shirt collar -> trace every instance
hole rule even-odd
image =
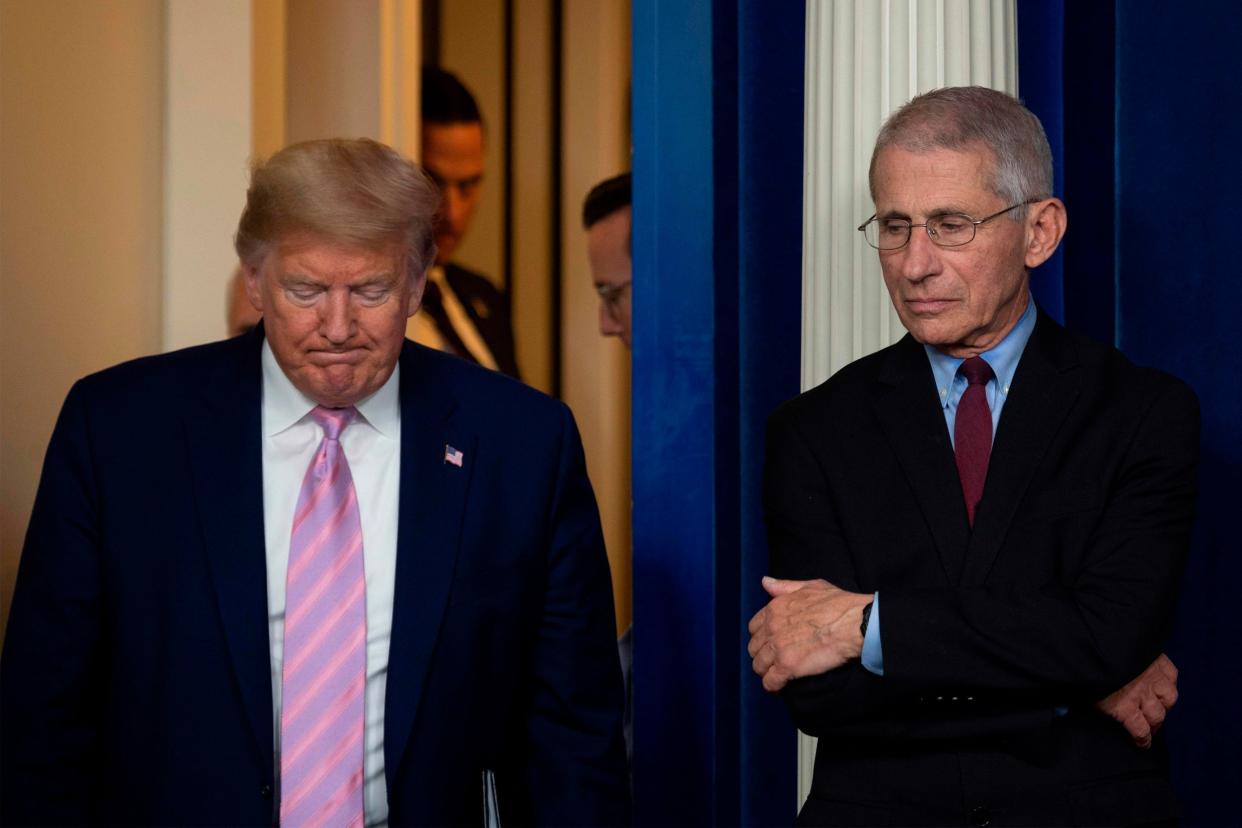
[[[263,411],[266,436],[271,437],[284,431],[303,420],[317,404],[297,388],[279,366],[268,340],[264,339],[262,350]],[[399,375],[400,367],[399,362],[388,379],[381,388],[355,405],[362,419],[382,435],[393,439],[399,433],[400,419],[399,394]]]
[[[1036,320],[1035,304],[1029,294],[1027,307],[1015,326],[995,347],[980,354],[993,370],[998,387],[1007,394],[1021,356],[1034,329]],[[952,387],[958,370],[964,359],[950,356],[930,345],[923,345],[931,365],[937,389],[948,389]],[[947,395],[942,395],[941,404],[948,404]]]

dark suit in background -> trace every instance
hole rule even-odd
[[[455,264],[444,264],[444,276],[469,318],[469,323],[482,339],[495,361],[498,370],[516,379],[521,379],[516,359],[509,298],[484,276]],[[439,286],[433,281],[429,281],[420,313],[425,314],[433,320],[437,331],[451,352],[469,361],[476,362],[445,309]]]
[[[783,694],[801,731],[820,737],[814,786],[803,817],[807,822],[951,824],[962,810],[997,824],[1104,824],[1175,818],[1163,749],[1137,751],[1124,729],[1095,709],[1093,703],[1140,673],[1161,650],[1174,605],[1193,515],[1198,437],[1196,400],[1186,386],[1163,373],[1136,367],[1114,350],[1071,335],[1041,314],[1018,369],[996,433],[986,488],[973,531],[968,525],[951,447],[927,356],[911,337],[851,365],[772,415],[765,488],[773,575],[798,579],[822,578],[852,591],[880,593],[885,674],[877,677],[855,662],[826,674],[793,681]]]

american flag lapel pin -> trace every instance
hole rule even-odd
[[[444,463],[453,465],[459,468],[463,467],[464,456],[462,451],[448,444],[445,444]]]

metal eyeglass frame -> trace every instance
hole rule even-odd
[[[624,290],[630,287],[632,283],[632,279],[620,283],[614,284],[599,284],[595,285],[595,289],[600,299],[611,308],[617,305]]]
[[[933,244],[942,247],[955,247],[967,245],[976,238],[978,226],[994,219],[1021,206],[1036,203],[1042,199],[1032,198],[1012,205],[977,221],[966,213],[951,213],[935,216],[923,223],[906,222],[906,239],[902,244],[892,247],[880,247],[869,240],[866,235],[866,228],[879,220],[876,213],[856,229],[864,234],[865,241],[876,250],[889,251],[902,249],[909,244],[914,228],[920,227],[924,228]],[[939,240],[937,231],[931,225],[953,217],[965,219],[973,228],[970,238],[960,242],[948,243]]]

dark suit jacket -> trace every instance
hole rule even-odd
[[[516,358],[509,297],[493,285],[486,277],[449,262],[444,268],[447,282],[460,301],[470,319],[495,359],[499,370],[516,379],[521,379]],[[444,309],[438,286],[429,278],[421,311],[433,320],[440,334],[457,355],[470,362],[475,360],[453,327]]]
[[[52,438],[22,557],[0,673],[4,823],[273,824],[277,814],[266,597],[260,420],[260,329],[241,338],[124,364],[79,381],[70,392]],[[401,356],[401,481],[395,599],[387,680],[384,747],[391,823],[480,824],[484,769],[494,769],[503,824],[613,824],[628,821],[628,783],[621,732],[622,698],[608,568],[596,509],[575,424],[567,407],[509,379],[407,342]],[[463,468],[443,462],[446,443],[464,452]]]
[[[1174,607],[1193,517],[1198,440],[1198,404],[1187,386],[1163,373],[1134,366],[1115,350],[1071,335],[1042,313],[1016,371],[995,435],[986,485],[973,530],[968,524],[949,437],[926,353],[911,337],[848,366],[822,385],[778,409],[769,424],[765,495],[773,574],[787,578],[822,578],[853,592],[879,591],[884,677],[872,675],[855,662],[833,672],[792,682],[783,694],[799,728],[820,738],[813,791],[800,819],[811,824],[959,824],[990,819],[992,824],[1091,824],[1163,819],[1176,813],[1160,750],[1135,749],[1121,726],[1093,710],[1093,703],[1135,677],[1159,654]]]

